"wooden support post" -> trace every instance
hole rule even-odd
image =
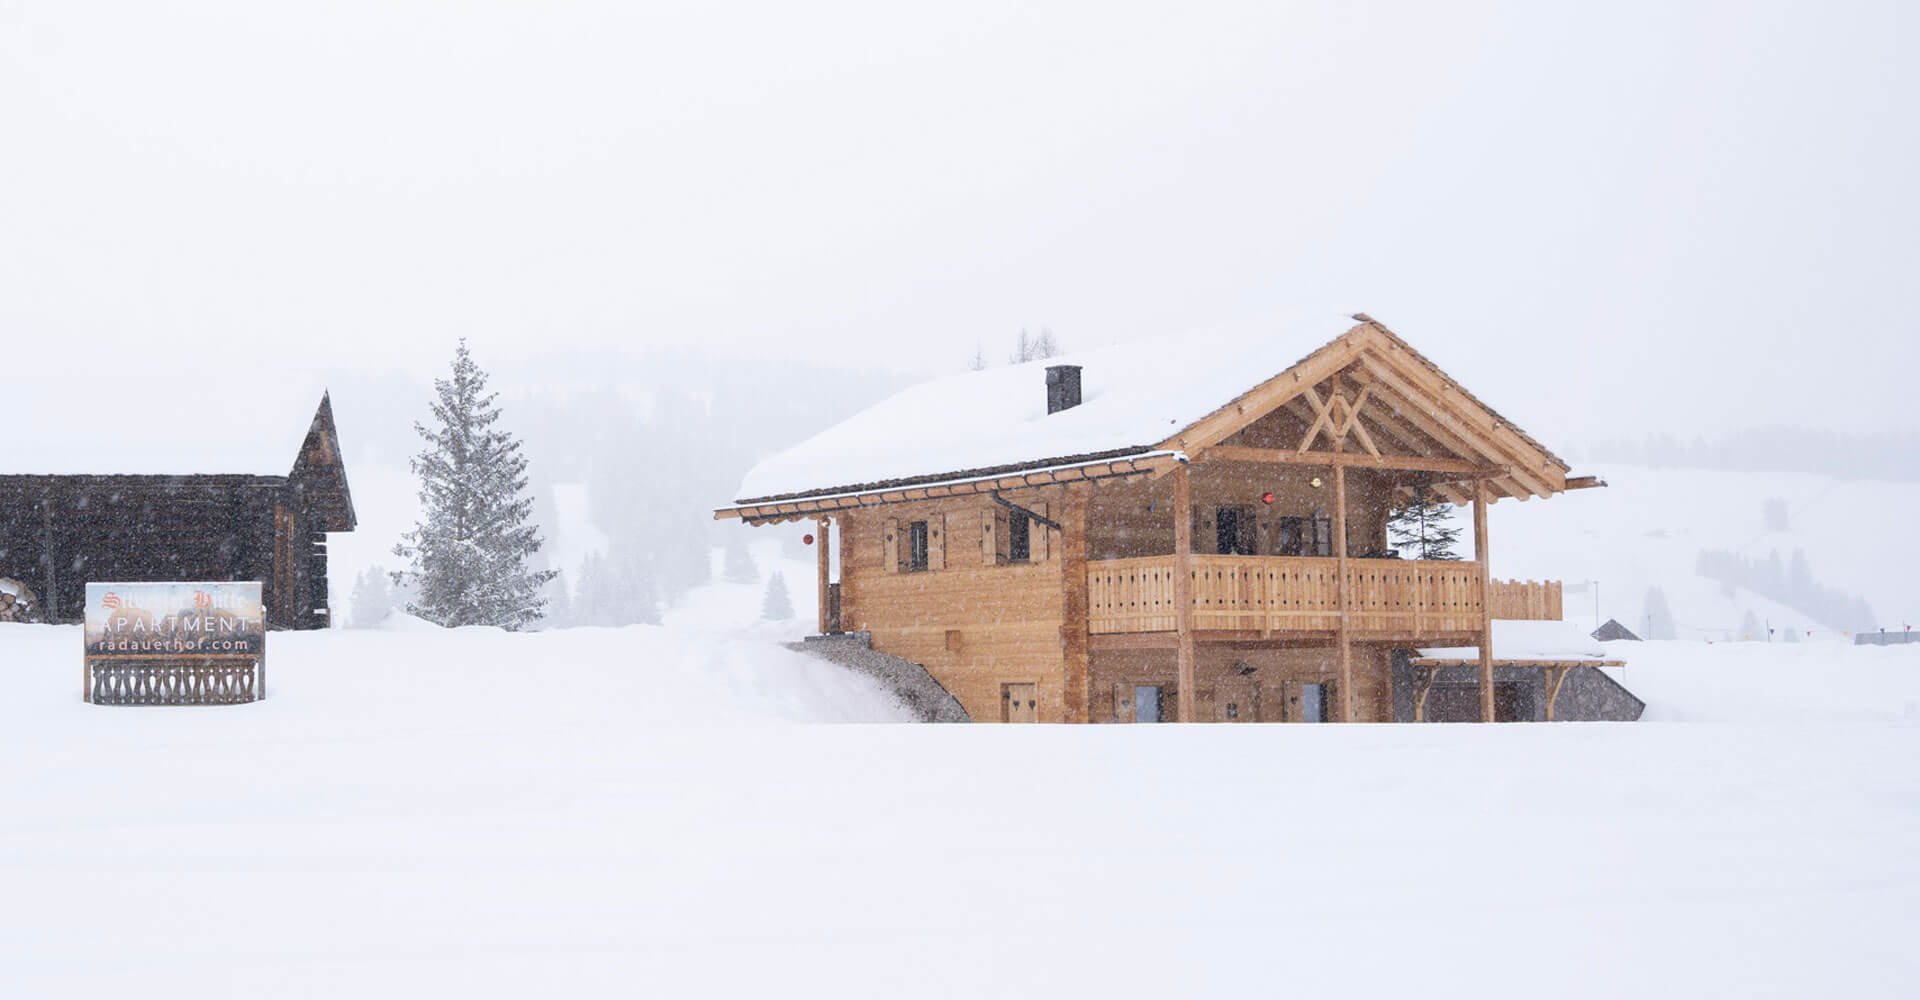
[[[1568,665],[1556,665],[1543,668],[1546,675],[1547,687],[1544,717],[1547,722],[1556,721],[1557,701],[1562,686],[1569,673],[1575,668]]]
[[[1433,685],[1437,679],[1439,671],[1438,667],[1429,667],[1425,668],[1415,667],[1414,670],[1421,671],[1421,679],[1416,682],[1414,705],[1414,722],[1421,723],[1426,722],[1425,711],[1427,701]]]
[[[1478,649],[1479,653],[1481,714],[1483,722],[1495,722],[1494,672],[1491,627],[1491,593],[1489,567],[1488,517],[1487,485],[1483,479],[1474,482],[1473,510],[1475,557],[1478,567],[1482,597]]]
[[[1064,705],[1066,722],[1091,722],[1089,594],[1086,523],[1090,496],[1085,483],[1067,486],[1059,508],[1060,537],[1055,548],[1059,554],[1063,585],[1062,647],[1065,679]]]
[[[1345,466],[1336,465],[1334,469],[1334,513],[1333,524],[1338,616],[1337,638],[1340,682],[1339,686],[1341,722],[1356,722],[1350,622],[1349,563],[1347,532],[1347,496]]]
[[[1177,722],[1196,722],[1195,698],[1196,690],[1193,637],[1192,534],[1192,511],[1189,464],[1181,463],[1173,473],[1174,505],[1174,594],[1177,640]]]
[[[822,516],[816,522],[818,625],[820,635],[829,634],[831,619],[830,596],[830,544],[831,520]]]

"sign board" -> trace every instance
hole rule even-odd
[[[264,669],[265,615],[260,582],[89,582],[86,587],[84,638],[87,701],[152,704],[231,703],[259,698]]]

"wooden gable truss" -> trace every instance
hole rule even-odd
[[[1194,459],[1379,469],[1405,473],[1399,488],[1407,492],[1423,485],[1456,504],[1470,503],[1476,482],[1486,483],[1488,499],[1546,497],[1565,490],[1600,484],[1592,479],[1568,479],[1568,465],[1487,407],[1380,323],[1359,313],[1356,326],[1292,366],[1161,443],[1162,448],[1182,451]]]

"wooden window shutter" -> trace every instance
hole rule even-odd
[[[1052,530],[1046,525],[1037,521],[1029,520],[1030,539],[1029,544],[1030,560],[1037,563],[1046,561],[1050,558]],[[1042,517],[1051,519],[1049,505],[1045,503],[1034,504],[1031,509]]]
[[[1009,512],[996,504],[990,512],[994,520],[993,525],[994,555],[993,564],[1004,565],[1008,563],[1011,553],[1011,534],[1009,528]]]
[[[927,569],[931,571],[943,570],[945,566],[945,532],[946,519],[944,514],[937,513],[927,516],[928,536]]]
[[[888,518],[884,524],[883,551],[883,572],[888,573],[898,573],[900,566],[900,550],[899,535],[900,523],[897,518]]]
[[[1116,683],[1113,688],[1114,721],[1130,723],[1134,721],[1134,707],[1132,703],[1133,688],[1130,684],[1122,683]]]
[[[983,565],[992,566],[997,565],[998,538],[999,532],[996,524],[995,511],[989,508],[981,510],[981,552]]]

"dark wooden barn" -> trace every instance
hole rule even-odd
[[[90,581],[261,581],[269,626],[278,629],[316,629],[328,626],[327,533],[352,531],[356,522],[329,397],[323,396],[287,474],[38,474],[30,470],[0,470],[0,578],[11,578],[34,590],[38,604],[30,616],[59,623],[83,619],[85,586]]]

